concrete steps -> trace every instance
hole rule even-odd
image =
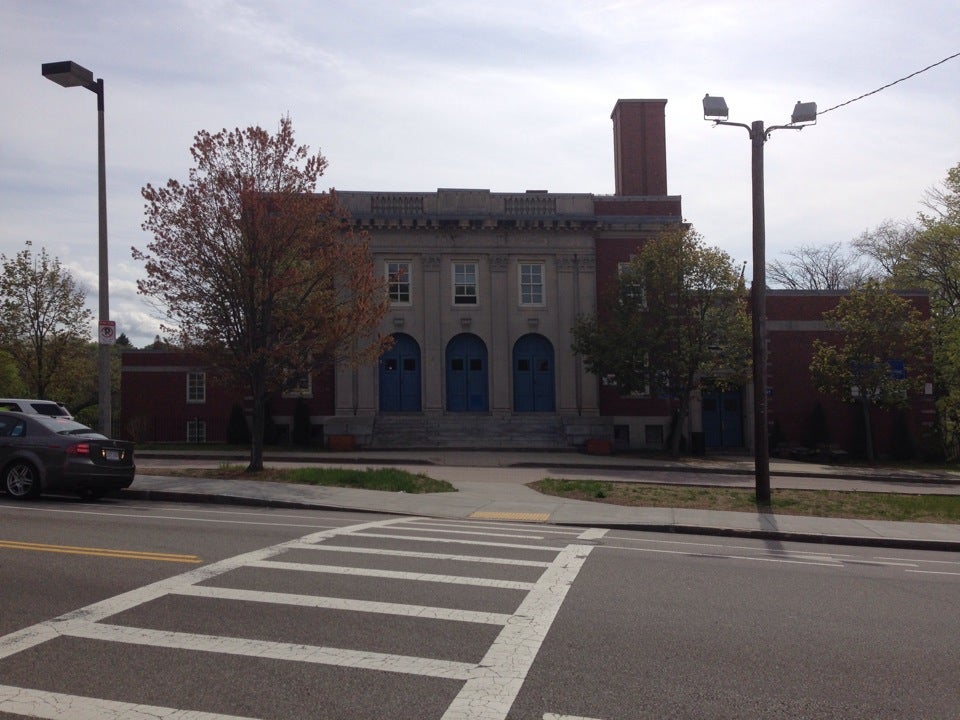
[[[371,449],[455,448],[468,449],[522,449],[541,450],[570,448],[561,417],[551,414],[534,414],[502,418],[485,415],[449,415],[428,417],[419,415],[397,415],[379,415],[375,421],[370,445]]]

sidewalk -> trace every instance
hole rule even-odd
[[[752,458],[737,457],[661,460],[623,456],[591,456],[575,453],[423,450],[419,451],[373,451],[346,453],[267,453],[266,466],[397,466],[451,482],[459,492],[418,495],[255,481],[184,478],[151,474],[150,470],[168,467],[216,467],[225,463],[245,465],[247,455],[209,452],[145,452],[138,455],[138,474],[133,486],[122,495],[144,499],[227,503],[289,508],[333,509],[457,519],[536,522],[564,525],[747,537],[769,539],[960,551],[960,525],[860,520],[687,509],[629,507],[545,496],[526,486],[546,476],[693,485],[754,486]],[[880,492],[960,494],[960,473],[911,471],[819,465],[788,461],[771,460],[771,488],[835,489]]]

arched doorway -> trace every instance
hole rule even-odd
[[[488,365],[486,344],[477,336],[469,333],[463,333],[452,338],[446,347],[446,409],[450,412],[485,412],[489,409],[488,390]]]
[[[553,346],[547,338],[538,334],[532,333],[520,337],[514,345],[513,354],[513,391],[514,401],[513,406],[515,412],[555,412],[555,382]]]
[[[394,345],[379,358],[379,408],[381,412],[419,412],[421,408],[421,371],[420,348],[416,340],[409,335],[396,332],[393,336]]]

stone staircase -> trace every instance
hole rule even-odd
[[[378,416],[375,420],[370,445],[370,449],[414,449],[435,448],[458,449],[498,449],[561,450],[572,449],[572,444],[568,441],[562,419],[556,415],[540,414],[521,415],[503,418],[484,415],[448,415],[431,417],[398,414]]]

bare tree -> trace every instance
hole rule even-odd
[[[901,276],[919,229],[912,223],[887,219],[872,230],[866,230],[851,242],[854,250],[867,258],[881,270],[883,274],[892,280]]]
[[[767,273],[768,280],[773,284],[778,284],[789,289],[802,290],[837,290],[861,287],[873,274],[871,264],[854,252],[844,250],[843,245],[838,242],[822,245],[804,245],[797,249],[784,252],[785,259],[774,261],[768,264]]]
[[[940,185],[929,188],[925,191],[921,204],[933,213],[931,216],[920,212],[920,221],[926,227],[939,223],[948,223],[954,226],[960,225],[960,162],[948,171],[947,177]]]

